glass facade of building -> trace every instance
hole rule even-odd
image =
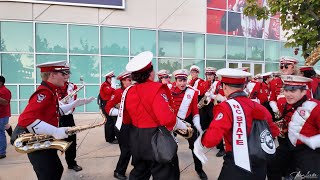
[[[103,75],[113,69],[116,75],[123,71],[128,61],[140,52],[147,50],[153,52],[155,57],[153,63],[156,70],[167,69],[171,72],[177,69],[184,68],[188,69],[194,64],[203,69],[208,66],[212,66],[218,69],[226,67],[244,67],[248,65],[252,68],[257,69],[256,73],[278,70],[278,60],[281,55],[293,55],[293,48],[284,48],[284,42],[260,38],[252,38],[223,34],[182,32],[153,29],[143,29],[123,27],[114,27],[95,25],[71,24],[63,24],[40,22],[0,21],[0,72],[6,79],[6,86],[12,91],[12,100],[11,104],[12,114],[18,114],[22,112],[26,105],[29,98],[41,81],[39,70],[35,68],[35,64],[59,60],[66,60],[70,63],[72,75],[70,81],[80,85],[79,79],[82,75],[86,85],[78,94],[78,98],[92,96],[96,97],[99,91],[100,84],[104,81]],[[97,103],[92,103],[76,109],[77,112],[98,112]],[[300,58],[300,62],[302,65],[304,59]],[[204,76],[202,71],[200,77]]]

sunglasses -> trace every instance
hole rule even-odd
[[[160,78],[162,79],[165,78],[163,79],[168,79],[170,77],[168,76],[164,76]]]
[[[284,69],[282,68],[288,69],[288,66],[291,64],[281,64],[280,67],[280,69]]]

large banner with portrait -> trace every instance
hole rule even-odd
[[[220,34],[250,37],[279,40],[280,38],[280,24],[279,15],[276,15],[265,20],[263,19],[259,20],[254,17],[246,16],[243,14],[243,10],[246,5],[246,0],[207,0],[207,33]],[[267,0],[257,0],[259,5],[267,7],[268,5]]]
[[[9,1],[28,2],[34,3],[53,4],[70,5],[75,6],[79,6],[96,7],[109,8],[124,9],[125,7],[125,0],[7,0]]]

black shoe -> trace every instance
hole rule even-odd
[[[199,176],[201,180],[207,180],[208,178],[206,174],[203,170],[199,170],[201,171],[197,171],[197,173]]]
[[[77,172],[82,170],[82,167],[78,165],[73,165],[75,166],[69,166],[68,169],[72,169]]]
[[[216,157],[221,157],[225,155],[225,151],[223,150],[219,150],[219,151],[216,155]]]
[[[116,179],[125,180],[127,179],[127,176],[120,174],[116,172],[114,172],[114,176]]]
[[[116,139],[111,142],[108,143],[112,144],[119,144],[117,139]]]
[[[6,155],[0,155],[0,159],[6,158]]]

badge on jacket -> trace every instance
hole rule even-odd
[[[166,94],[161,94],[161,95],[164,99],[167,103],[168,101],[168,96],[167,98]]]
[[[39,103],[43,101],[44,100],[46,96],[43,94],[39,94],[41,93],[37,94],[37,102],[39,102]]]

